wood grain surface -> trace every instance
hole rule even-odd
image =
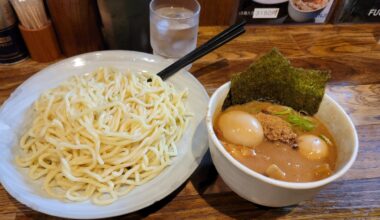
[[[258,56],[266,52],[273,47],[278,47],[292,62],[295,66],[311,68],[332,69],[332,79],[328,86],[327,92],[346,110],[353,120],[358,132],[360,143],[360,150],[357,160],[348,173],[325,188],[311,200],[303,202],[296,206],[281,208],[269,208],[256,205],[241,198],[229,189],[218,175],[207,153],[197,171],[177,190],[161,201],[137,212],[122,216],[116,219],[138,219],[142,218],[153,219],[231,219],[235,218],[248,219],[380,219],[380,44],[379,40],[380,24],[371,25],[341,25],[305,26],[247,27],[247,33],[194,63],[191,71],[206,88],[210,96],[218,86],[228,81],[231,75],[244,69]],[[0,103],[4,102],[13,90],[26,79],[49,64],[43,64],[28,60],[19,64],[8,66],[0,66]],[[0,186],[0,219],[56,219],[34,211],[16,201]],[[224,27],[200,27],[199,43],[204,42],[221,31]]]
[[[71,56],[87,52],[104,49],[103,39],[100,27],[100,19],[96,1],[92,0],[47,0],[48,11],[49,11],[58,39],[63,54],[67,56]]]
[[[19,29],[21,33],[25,43],[27,47],[31,58],[36,61],[41,62],[46,62],[53,61],[57,59],[61,56],[61,52],[55,32],[51,22],[49,21],[45,26],[37,30],[31,30],[26,28],[19,24]]]
[[[200,21],[199,21],[201,26],[214,25],[230,25],[235,22],[238,11],[239,4],[239,0],[217,0],[219,1],[211,0],[198,0],[199,3],[201,7],[200,16]]]

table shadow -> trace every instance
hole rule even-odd
[[[135,212],[128,214],[112,218],[113,219],[137,219],[141,219],[147,217],[151,214],[155,213],[171,202],[177,195],[178,194],[181,192],[188,182],[189,181],[185,181],[182,185],[173,192],[164,198],[147,207]]]
[[[190,181],[201,198],[205,200],[207,204],[219,212],[227,216],[238,219],[245,219],[249,218],[260,219],[275,219],[285,215],[292,211],[294,207],[276,208],[271,208],[257,205],[241,198],[236,194],[228,189],[224,183],[220,178],[215,167],[212,162],[211,156],[208,149],[206,153],[202,158],[197,158],[200,160],[200,164],[187,181],[170,194],[161,200],[147,207],[132,213],[112,218],[110,219],[142,219],[160,210],[174,200],[180,192],[185,188],[186,184]],[[26,208],[11,197],[11,200],[15,201],[17,207],[27,219],[61,219],[59,218],[43,214],[42,214]],[[199,132],[203,133],[207,132],[204,121],[198,127],[194,135],[196,137],[200,137]],[[220,185],[228,190],[217,190],[214,192],[210,192],[210,187]],[[198,143],[193,141],[192,145],[196,145]],[[192,149],[196,149],[196,146],[192,146]],[[220,182],[216,183],[217,179]]]
[[[192,74],[197,78],[198,78],[211,72],[213,72],[217,70],[219,70],[229,65],[228,62],[228,60],[224,58],[222,58],[217,60],[216,60],[211,63],[204,66],[202,66],[196,69],[194,67],[191,71]]]
[[[65,218],[61,218],[53,216],[52,216],[42,213],[36,211],[30,208],[19,202],[10,195],[11,194],[6,193],[5,195],[9,198],[7,199],[12,202],[12,204],[23,214],[18,214],[18,212],[14,218],[15,219],[26,219],[45,220],[52,220],[63,219]],[[0,214],[0,219],[2,219],[2,217]]]
[[[258,205],[250,202],[240,197],[232,191],[220,192],[207,192],[207,190],[215,184],[222,185],[227,188],[225,184],[219,176],[215,167],[212,162],[211,156],[209,150],[208,150],[202,160],[201,164],[191,177],[190,180],[198,193],[208,204],[219,212],[234,219],[276,219],[288,214],[297,206],[291,206],[280,208],[274,208]],[[216,183],[217,180],[221,182]]]
[[[178,188],[173,192],[161,200],[156,202],[153,204],[147,207],[135,212],[133,212],[129,214],[118,216],[110,218],[103,218],[106,219],[110,219],[114,220],[121,219],[142,219],[149,216],[149,215],[158,211],[172,201],[177,195],[177,194],[181,192],[188,182],[189,181],[186,181]],[[62,218],[49,215],[35,211],[29,208],[15,200],[15,199],[8,194],[6,194],[13,203],[22,214],[15,217],[17,218],[14,219],[25,219],[44,220],[48,220],[69,219],[67,218]],[[0,219],[2,219],[1,216],[0,214]]]
[[[285,215],[292,211],[294,207],[276,208],[270,208],[254,204],[241,198],[233,192],[207,193],[207,189],[214,184],[218,178],[218,174],[212,162],[209,151],[207,151],[199,166],[187,181],[186,181],[178,188],[173,192],[161,200],[147,207],[135,212],[128,214],[108,219],[141,219],[149,216],[150,214],[155,213],[170,203],[185,187],[190,180],[199,195],[203,199],[213,208],[225,215],[237,219],[245,219],[249,218],[258,219],[275,219]],[[34,211],[28,208],[16,201],[11,196],[7,194],[9,198],[23,214],[17,218],[27,219],[50,220],[63,219],[57,217],[51,216]]]

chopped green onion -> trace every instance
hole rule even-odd
[[[290,114],[291,112],[291,108],[289,107],[284,107],[280,106],[282,107],[276,106],[271,106],[266,109],[269,113],[276,115],[283,115]],[[282,110],[279,110],[280,109]]]
[[[312,122],[308,120],[301,116],[295,115],[290,115],[287,117],[287,121],[294,125],[299,127],[306,131],[310,131],[314,129],[315,128],[315,124]]]
[[[321,134],[321,135],[318,136],[329,145],[332,146],[333,145],[330,139],[325,136],[326,135]]]

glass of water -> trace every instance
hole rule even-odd
[[[167,58],[177,59],[185,55],[196,48],[197,37],[199,21],[200,5],[196,0],[152,0],[150,4],[150,40],[154,55],[155,54]]]

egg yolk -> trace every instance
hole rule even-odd
[[[262,142],[264,137],[263,129],[259,121],[255,117],[248,113],[241,111],[237,111],[228,111],[221,114],[218,121],[218,126],[224,138],[229,142],[233,144],[247,146],[256,146]]]
[[[328,147],[326,143],[320,138],[314,135],[307,134],[309,135],[304,135],[300,136],[297,140],[299,149],[301,154],[310,160],[320,160],[325,159],[328,155]]]

